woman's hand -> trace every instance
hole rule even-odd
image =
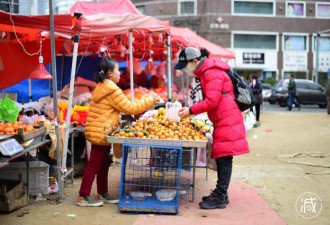
[[[180,109],[178,114],[181,118],[185,118],[190,116],[191,115],[190,112],[189,107],[185,107],[181,109]]]

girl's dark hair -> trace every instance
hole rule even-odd
[[[252,78],[254,79],[258,79],[258,76],[256,74],[252,74]]]
[[[206,48],[202,48],[200,49],[201,55],[201,57],[207,57],[208,58],[210,54],[210,53]]]
[[[95,80],[98,84],[98,82],[102,82],[107,78],[106,74],[107,74],[109,70],[112,71],[115,69],[115,66],[117,62],[116,60],[109,57],[110,56],[107,56],[103,57],[101,62],[99,63],[98,68],[98,73],[95,74]]]
[[[201,58],[205,57],[208,58],[210,54],[210,53],[206,48],[202,48],[200,49],[201,55],[201,56],[196,58],[194,58],[198,60],[198,62]],[[192,62],[194,59],[191,60],[188,60],[188,62]]]

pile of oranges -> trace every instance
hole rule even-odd
[[[0,122],[0,134],[18,134],[18,128],[22,128],[24,129],[24,133],[26,133],[30,132],[34,130],[34,127],[31,125],[25,125],[20,121],[16,121],[11,123],[6,123]]]
[[[163,114],[163,110],[161,110],[161,113],[156,114],[154,119],[150,120],[138,120],[134,126],[127,126],[122,129],[114,134],[114,136],[119,137],[135,137],[142,138],[161,139],[184,140],[206,141],[207,139],[205,135],[206,130],[201,127],[197,129],[194,123],[190,118],[182,119],[180,123],[175,123],[169,119],[165,119]]]

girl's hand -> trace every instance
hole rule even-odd
[[[178,114],[181,118],[185,118],[190,116],[190,114],[189,107],[185,107],[181,109],[180,109]]]
[[[119,119],[118,123],[121,128],[122,126],[122,117],[123,116],[119,115]]]

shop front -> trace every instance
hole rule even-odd
[[[282,75],[283,79],[288,79],[290,74],[294,75],[296,79],[308,79],[308,34],[296,33],[284,33],[282,41],[283,45],[283,68]]]
[[[249,49],[250,50],[235,50],[236,54],[236,61],[235,70],[247,80],[251,74],[256,74],[262,80],[266,80],[264,79],[271,78],[278,79],[277,73],[278,69],[277,70],[278,65],[277,60],[277,51],[271,50],[265,50],[265,51]]]

